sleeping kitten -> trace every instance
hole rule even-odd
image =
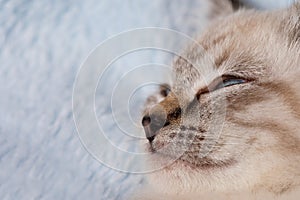
[[[164,168],[148,175],[149,186],[142,191],[137,199],[257,199],[265,198],[299,199],[300,171],[300,25],[300,2],[287,9],[278,11],[267,11],[241,10],[234,12],[228,1],[222,0],[222,5],[227,8],[218,14],[224,16],[217,20],[197,39],[198,43],[190,46],[174,63],[174,78],[172,86],[162,86],[159,99],[154,103],[154,97],[150,98],[152,103],[145,108],[145,115],[142,122],[149,142],[149,164],[155,168],[161,166],[169,161],[174,160],[171,164]],[[217,4],[221,1],[211,1]]]

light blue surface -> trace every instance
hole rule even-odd
[[[2,95],[0,101],[0,199],[122,199],[126,193],[130,192],[142,181],[141,176],[120,173],[103,166],[92,158],[85,150],[78,139],[72,115],[72,94],[73,84],[78,69],[90,51],[99,43],[110,36],[129,29],[150,26],[156,26],[175,29],[193,36],[199,29],[201,21],[196,19],[202,14],[196,11],[202,3],[192,0],[181,1],[177,0],[122,0],[82,1],[78,0],[54,1],[32,1],[8,0],[0,2],[0,91]],[[284,5],[272,2],[271,7]]]

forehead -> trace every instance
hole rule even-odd
[[[276,30],[273,28],[275,20],[272,13],[268,14],[266,13],[246,12],[241,14],[237,14],[214,24],[199,38],[197,43],[193,44],[178,58],[174,64],[175,78],[174,82],[177,90],[187,90],[191,93],[196,92],[202,87],[206,86],[213,80],[219,76],[224,75],[234,75],[246,78],[255,78],[260,76],[269,70],[268,59],[271,63],[272,58],[268,58],[269,51],[278,40],[274,33]]]

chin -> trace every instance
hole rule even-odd
[[[240,181],[237,185],[235,181],[230,180],[237,178],[234,172],[239,165],[235,160],[231,160],[224,162],[209,160],[205,159],[194,162],[189,161],[179,157],[180,158],[175,159],[170,164],[170,157],[156,153],[152,153],[149,157],[149,165],[153,166],[153,168],[159,169],[151,173],[147,174],[147,178],[150,186],[154,191],[165,194],[172,195],[181,195],[185,196],[191,194],[195,195],[209,192],[218,191],[227,191],[236,189],[236,191],[247,184]],[[229,184],[230,181],[235,184]],[[239,178],[238,180],[244,180]]]

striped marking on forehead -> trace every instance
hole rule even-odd
[[[188,97],[193,98],[201,87],[207,87],[207,85],[217,77],[221,75],[214,65],[214,62],[211,56],[207,54],[205,55],[201,52],[198,57],[193,50],[187,57],[189,57],[189,61],[183,57],[179,57],[176,61],[174,65],[175,77],[174,84],[174,88],[177,92],[182,93]]]

